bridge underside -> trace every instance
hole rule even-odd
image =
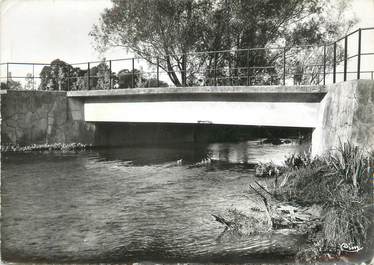
[[[316,127],[317,123],[319,103],[277,102],[221,102],[205,101],[201,102],[183,101],[167,102],[87,102],[84,106],[84,114],[85,121],[92,122],[139,122],[150,123],[154,122],[159,123],[190,123],[188,124],[201,123],[232,125],[276,126],[285,127],[303,127],[312,128]]]
[[[165,123],[193,124],[201,123],[233,125],[272,126],[287,127],[312,128],[316,127],[320,102],[326,93],[325,88],[320,86],[271,86],[267,87],[204,87],[172,88],[157,88],[122,90],[90,91],[84,91],[70,92],[69,96],[73,98],[80,98],[84,100],[84,118],[86,122]]]

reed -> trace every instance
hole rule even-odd
[[[320,256],[327,252],[338,255],[340,254],[340,245],[345,244],[356,246],[364,247],[367,239],[367,231],[372,222],[373,217],[369,215],[368,207],[373,206],[373,175],[370,162],[374,160],[374,152],[368,154],[350,143],[346,143],[340,145],[337,149],[321,157],[312,158],[309,154],[294,155],[286,159],[285,166],[282,175],[284,179],[282,186],[277,186],[277,193],[279,197],[286,201],[293,201],[301,205],[310,205],[317,204],[322,206],[324,211],[321,229],[314,231],[313,237],[313,246],[306,250],[300,252],[299,257],[306,257],[310,261],[315,260]]]

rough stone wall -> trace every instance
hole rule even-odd
[[[359,146],[368,151],[374,150],[374,81],[368,80],[354,80],[335,84],[328,87],[328,93],[322,101],[320,105],[318,127],[313,131],[312,144],[313,154],[321,154],[327,151],[331,151],[342,143],[349,142],[355,145]]]
[[[93,143],[94,135],[94,125],[85,123],[83,119],[83,113],[77,113],[83,110],[83,104],[75,100],[68,99],[65,92],[35,91],[14,91],[8,90],[6,94],[1,94],[1,111],[2,115],[1,132],[2,144],[17,144],[21,145],[63,143],[80,142],[88,144]]]

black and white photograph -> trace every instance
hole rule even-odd
[[[0,0],[0,47],[1,217],[1,264],[105,264],[151,265],[156,264],[264,264],[374,265],[374,0]]]

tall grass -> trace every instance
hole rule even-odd
[[[290,201],[294,201],[302,205],[307,205],[318,204],[323,206],[324,212],[321,229],[315,233],[315,245],[320,246],[320,250],[311,252],[319,253],[324,250],[329,249],[338,249],[341,244],[345,243],[357,246],[364,246],[367,238],[367,230],[372,221],[372,217],[368,216],[367,206],[373,205],[373,188],[372,177],[370,169],[370,161],[374,161],[374,151],[370,154],[366,154],[357,147],[349,143],[339,145],[341,146],[332,152],[321,157],[312,158],[309,154],[293,155],[285,161],[286,167],[284,175],[287,177],[287,181],[283,186],[278,188],[277,193],[285,200]]]
[[[358,188],[358,185],[362,186],[362,185],[367,183],[362,183],[363,181],[366,182],[366,172],[369,165],[368,164],[369,159],[365,157],[362,151],[358,147],[353,145],[349,143],[344,143],[339,146],[336,153],[334,151],[333,155],[327,156],[326,162],[334,169],[336,174],[341,177],[343,181],[352,183],[355,188]]]

